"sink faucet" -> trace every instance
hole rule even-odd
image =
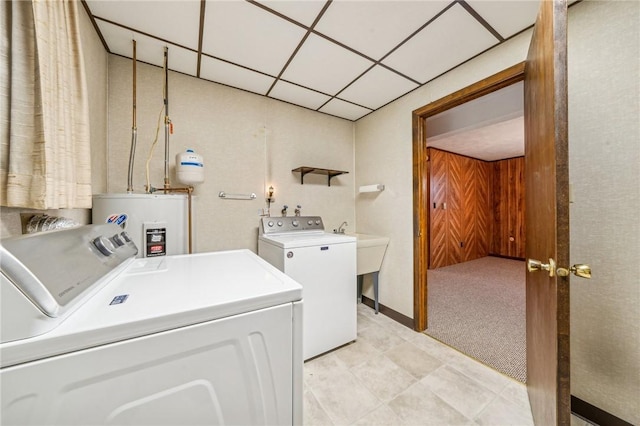
[[[334,233],[339,234],[343,234],[345,233],[345,229],[344,228],[349,225],[348,224],[345,220],[338,228],[339,229],[334,229]]]

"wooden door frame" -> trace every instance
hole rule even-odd
[[[426,122],[427,118],[518,82],[524,80],[525,62],[521,62],[515,65],[442,98],[417,109],[412,112],[413,154],[413,207],[414,229],[413,247],[414,259],[414,330],[423,332],[427,327],[427,301],[428,297],[427,278],[427,269],[429,257],[429,169],[426,142]]]

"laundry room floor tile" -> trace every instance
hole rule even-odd
[[[377,397],[383,401],[389,401],[417,381],[405,370],[392,361],[385,355],[381,354],[375,357],[370,358],[363,363],[349,370]]]
[[[338,358],[349,367],[353,367],[362,364],[368,359],[382,353],[380,351],[363,339],[358,339],[358,340],[342,347],[336,350],[335,353]]]
[[[525,385],[512,379],[421,333],[416,333],[381,314],[375,315],[373,309],[363,304],[358,304],[358,340],[335,350],[306,362],[304,366],[304,425],[412,425],[429,424],[452,425],[525,424],[533,424]]]

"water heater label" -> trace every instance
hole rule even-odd
[[[148,228],[145,230],[146,244],[146,257],[165,256],[166,254],[166,228]]]

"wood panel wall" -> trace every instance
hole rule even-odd
[[[435,268],[467,261],[486,256],[489,252],[491,231],[491,209],[490,186],[491,167],[489,163],[435,149],[429,147],[430,193],[430,251],[429,268]]]
[[[430,227],[429,235],[430,241],[430,250],[429,269],[449,265],[449,261],[447,247],[447,243],[449,231],[449,223],[447,207],[448,197],[448,168],[447,153],[433,149],[428,149],[430,182],[430,205],[429,203],[430,215],[429,219]]]
[[[502,256],[524,258],[524,157],[492,162],[488,162],[459,155],[433,148],[429,148],[430,201],[429,206],[430,229],[429,236],[430,240],[429,269],[441,267],[472,260],[492,254]]]
[[[525,231],[524,224],[525,210],[524,187],[524,157],[510,159],[492,162],[492,202],[493,228],[491,238],[490,254],[520,258],[525,258]]]

